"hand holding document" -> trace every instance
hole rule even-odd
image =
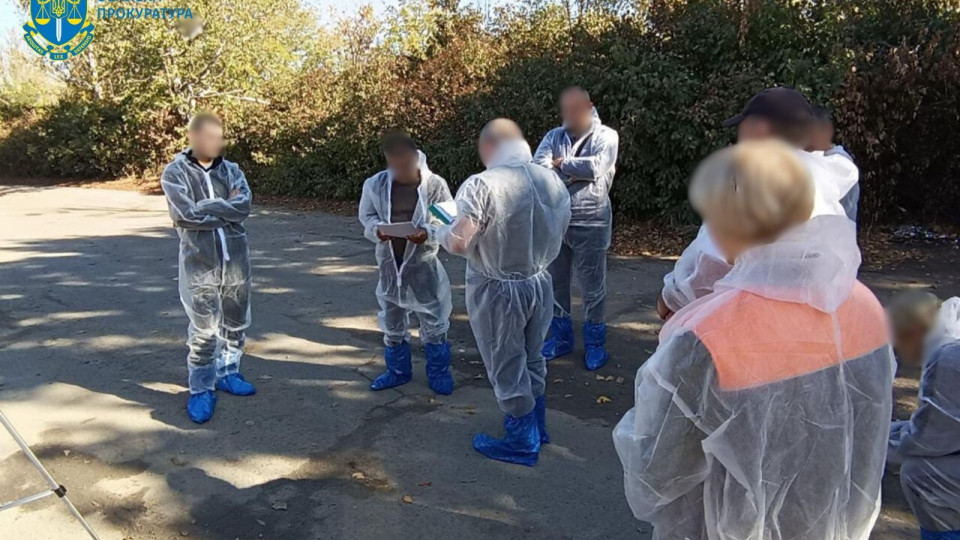
[[[394,238],[405,238],[416,234],[419,232],[418,228],[414,226],[412,222],[403,222],[399,223],[383,223],[378,225],[377,228],[382,235]]]
[[[445,224],[450,225],[456,220],[457,214],[457,207],[456,202],[452,200],[434,204],[429,207],[429,210],[434,216]]]

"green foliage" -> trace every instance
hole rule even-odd
[[[960,136],[960,11],[955,0],[634,0],[527,0],[484,13],[453,0],[404,0],[379,18],[368,7],[327,27],[315,27],[313,14],[295,0],[232,2],[200,0],[191,4],[202,30],[147,20],[101,21],[91,51],[58,72],[64,88],[46,103],[25,103],[9,76],[0,87],[0,160],[15,174],[90,177],[155,173],[183,143],[182,125],[198,109],[215,109],[225,117],[232,140],[229,156],[241,162],[257,191],[320,198],[357,198],[364,179],[384,166],[377,150],[377,136],[387,128],[406,128],[421,142],[433,169],[455,185],[481,168],[475,149],[475,136],[485,122],[500,115],[517,119],[534,147],[544,132],[558,124],[556,97],[562,87],[578,83],[590,91],[604,121],[621,132],[621,149],[613,197],[621,217],[690,220],[684,183],[698,160],[733,140],[733,133],[718,126],[760,88],[791,84],[835,111],[839,139],[859,161],[866,220],[897,219],[900,215],[952,222],[960,221]]]

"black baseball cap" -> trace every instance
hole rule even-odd
[[[757,116],[781,123],[806,123],[813,119],[813,108],[807,99],[796,89],[788,87],[773,87],[761,91],[752,97],[740,113],[721,122],[723,127],[732,127],[737,125],[749,116]]]

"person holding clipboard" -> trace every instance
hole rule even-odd
[[[429,210],[430,205],[453,200],[445,179],[429,171],[425,156],[410,136],[400,132],[389,132],[382,137],[381,146],[388,168],[365,180],[359,208],[359,219],[364,228],[364,236],[376,245],[375,251],[379,272],[379,279],[376,294],[380,306],[379,325],[384,333],[386,370],[371,383],[370,388],[377,391],[405,384],[412,379],[412,364],[409,325],[411,312],[415,313],[420,324],[420,339],[426,351],[426,371],[430,388],[437,394],[450,394],[454,386],[450,369],[451,351],[446,338],[452,309],[451,291],[448,277],[437,256],[438,245],[434,237],[435,228],[441,223]]]

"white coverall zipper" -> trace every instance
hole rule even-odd
[[[222,228],[217,228],[216,230],[219,238],[223,254],[224,263],[230,261],[230,257],[227,246],[225,234]],[[208,192],[208,197],[212,199],[216,198],[211,179],[208,170],[203,170],[205,180]]]

